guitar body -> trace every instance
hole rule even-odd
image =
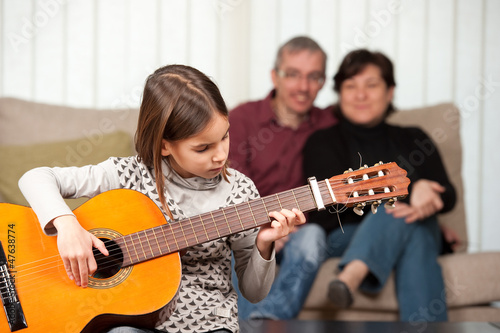
[[[153,327],[168,318],[175,306],[175,302],[181,279],[181,267],[180,258],[177,252],[127,267],[114,267],[118,271],[109,276],[92,277],[87,288],[78,287],[67,276],[57,248],[57,237],[48,237],[41,231],[37,217],[31,209],[26,207],[2,203],[0,207],[0,237],[9,269],[14,280],[18,297],[28,327],[16,331],[25,333],[44,332],[99,332],[105,329],[119,325],[127,325],[143,327]],[[165,220],[160,210],[150,199],[138,192],[131,190],[112,190],[99,195],[77,208],[74,212],[83,227],[102,239],[111,239],[163,224]],[[0,308],[0,332],[10,332],[6,313]]]

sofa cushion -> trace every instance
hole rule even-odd
[[[463,246],[457,250],[463,253],[466,249],[467,239],[467,232],[464,200],[463,195],[464,191],[462,177],[462,150],[460,136],[460,114],[458,109],[452,103],[446,103],[433,106],[408,110],[402,110],[395,113],[388,119],[388,122],[403,126],[417,126],[424,130],[432,139],[436,145],[439,151],[451,182],[454,186],[457,194],[457,202],[453,210],[438,217],[440,222],[456,231],[462,241]],[[425,155],[425,147],[422,151]]]
[[[482,253],[460,253],[441,256],[437,259],[441,265],[446,288],[446,296],[448,307],[453,308],[466,306],[488,304],[494,301],[500,300],[500,284],[491,282],[496,280],[500,271],[500,252],[486,252]],[[337,268],[340,258],[330,258],[322,265],[303,308],[308,310],[329,308],[332,312],[336,309],[327,298],[329,282],[335,278],[337,273]],[[394,278],[392,274],[380,293],[373,295],[357,291],[354,295],[354,302],[351,309],[360,310],[397,311],[398,307],[395,290]]]
[[[69,140],[27,145],[4,145],[0,146],[0,175],[0,192],[5,202],[23,205],[28,205],[18,187],[18,180],[25,172],[33,168],[41,166],[80,166],[99,163],[111,156],[129,156],[134,154],[131,142],[132,140],[130,135],[122,131],[117,131],[112,133],[91,137],[86,137],[74,140]],[[81,200],[67,200],[72,210],[82,203],[85,199]]]

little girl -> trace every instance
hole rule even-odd
[[[204,74],[193,68],[180,65],[169,65],[156,70],[146,81],[135,140],[137,156],[123,158],[113,157],[99,164],[81,167],[53,168],[42,167],[27,172],[19,181],[20,188],[38,217],[42,228],[47,235],[57,235],[58,248],[68,275],[78,286],[87,287],[89,275],[96,271],[97,265],[92,252],[93,246],[105,255],[109,255],[103,242],[85,230],[62,198],[91,197],[110,189],[124,188],[136,190],[145,194],[158,205],[170,223],[219,208],[257,198],[258,193],[252,181],[227,165],[229,138],[228,110],[216,85]],[[231,254],[233,250],[240,290],[247,299],[256,302],[264,298],[270,289],[274,276],[274,241],[286,235],[297,225],[306,222],[303,213],[295,209],[268,213],[273,222],[264,226],[191,247],[182,256],[182,278],[176,310],[165,322],[159,324],[154,331],[171,332],[235,332],[239,330],[237,319],[237,297],[231,283]],[[127,327],[112,328],[111,332],[153,332]]]

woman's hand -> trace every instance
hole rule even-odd
[[[396,201],[395,208],[386,210],[396,218],[405,218],[405,223],[412,223],[418,220],[422,220],[439,212],[443,207],[443,202],[440,195],[446,189],[437,182],[424,179],[421,179],[414,183],[410,197],[410,203],[408,204]]]
[[[296,225],[300,225],[306,222],[306,219],[302,211],[295,208],[291,210],[283,209],[279,212],[272,212],[268,215],[273,219],[272,222],[266,225],[262,226],[257,236],[256,243],[258,249],[264,259],[270,259],[272,251],[272,243],[286,236],[293,231]]]
[[[65,269],[69,278],[75,281],[76,285],[84,287],[88,286],[88,277],[95,272],[97,268],[97,264],[93,255],[92,248],[94,247],[98,248],[100,252],[107,256],[109,254],[103,242],[83,228],[74,216],[70,215],[65,215],[55,218],[53,223],[58,232],[57,241],[59,252],[64,264]]]

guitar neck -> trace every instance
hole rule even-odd
[[[304,212],[308,212],[316,209],[316,204],[309,184],[304,186],[283,192],[241,203],[191,217],[175,223],[166,224],[138,232],[115,239],[116,243],[120,245],[124,254],[124,261],[123,266],[131,265],[185,249],[192,246],[257,227],[270,222],[269,212],[274,211],[279,211],[284,208],[296,208]],[[326,183],[320,182],[319,187],[326,205],[332,205],[334,200],[328,198],[328,189]]]

